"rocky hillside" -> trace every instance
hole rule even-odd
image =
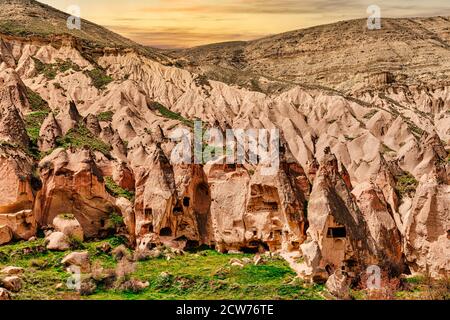
[[[123,42],[114,47],[98,44],[94,54],[87,55],[82,39],[96,35],[65,34],[57,37],[34,32],[31,37],[28,29],[44,17],[55,18],[55,11],[34,1],[2,0],[0,4],[2,14],[11,6],[31,5],[40,10],[37,15],[19,14],[16,21],[26,32],[2,31],[0,40],[0,243],[33,237],[38,230],[46,229],[51,249],[65,249],[75,230],[82,239],[100,238],[115,232],[126,236],[130,244],[144,252],[161,243],[179,248],[209,245],[222,252],[280,251],[303,278],[327,283],[331,289],[348,284],[361,276],[368,265],[378,265],[392,276],[404,273],[426,273],[438,278],[449,273],[450,183],[450,88],[447,83],[448,30],[450,23],[446,18],[385,21],[385,29],[374,34],[363,31],[361,20],[293,32],[248,43],[225,44],[225,52],[240,52],[235,59],[226,54],[217,61],[218,45],[175,53],[183,58],[171,66],[152,56]],[[279,128],[281,132],[281,164],[275,175],[264,176],[259,165],[227,165],[214,162],[192,165],[171,163],[170,158],[175,143],[168,138],[177,128],[191,129],[194,119],[201,119],[207,127],[247,129],[254,128]],[[229,70],[232,78],[248,80],[259,88],[209,79],[204,72],[210,63]],[[256,84],[248,73],[262,73]],[[267,84],[266,90],[260,89],[259,82]],[[404,32],[413,25],[416,32]]]
[[[289,32],[252,41],[222,43],[169,52],[190,69],[219,79],[232,81],[237,79],[227,79],[227,74],[240,71],[253,80],[246,82],[238,76],[238,83],[260,89],[264,91],[269,89],[262,79],[314,86],[318,85],[348,93],[382,87],[389,85],[398,86],[424,85],[429,86],[437,86],[448,83],[449,76],[450,38],[449,16],[428,18],[398,19],[383,19],[381,30],[367,30],[367,19],[346,21]],[[390,73],[385,78],[384,73]]]

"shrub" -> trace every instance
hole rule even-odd
[[[48,80],[54,80],[58,72],[65,72],[71,69],[75,71],[80,71],[81,69],[78,65],[69,60],[64,61],[62,60],[57,60],[57,63],[51,64],[44,63],[40,60],[36,58],[33,58],[36,70],[39,74],[43,74]]]
[[[162,116],[166,118],[179,121],[186,125],[186,126],[193,127],[194,125],[193,121],[185,118],[178,113],[171,111],[161,104],[157,103],[157,109]]]
[[[26,97],[31,107],[32,111],[49,111],[48,103],[38,94],[32,90],[30,88],[26,87]]]
[[[123,188],[116,184],[112,177],[105,177],[105,186],[108,193],[115,197],[123,197],[131,201],[134,199],[134,192],[129,191]]]
[[[396,188],[395,188],[401,200],[404,196],[410,196],[414,194],[418,185],[418,181],[411,174],[407,172],[404,173],[404,174],[397,176]]]
[[[106,112],[102,112],[97,115],[98,120],[101,121],[108,122],[112,121],[112,120],[114,113],[112,111],[108,111]]]
[[[113,81],[113,78],[109,76],[102,70],[98,68],[94,68],[96,69],[89,70],[84,72],[91,78],[93,84],[97,89],[101,90],[105,88],[109,83]]]
[[[120,227],[124,225],[124,220],[123,216],[120,215],[114,211],[110,213],[109,218],[114,227],[116,228]]]
[[[75,128],[69,130],[65,136],[57,139],[57,145],[64,148],[72,147],[79,148],[87,147],[94,151],[98,151],[102,153],[109,158],[110,154],[111,146],[105,143],[99,139],[94,136],[84,125],[80,124]]]

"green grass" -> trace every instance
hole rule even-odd
[[[148,281],[151,285],[141,293],[136,294],[114,290],[99,292],[88,298],[107,300],[124,299],[225,299],[242,299],[246,300],[257,299],[322,299],[320,292],[324,289],[320,286],[307,287],[299,282],[294,281],[295,274],[284,260],[274,259],[263,265],[248,264],[243,268],[229,266],[229,259],[234,258],[252,257],[252,255],[230,255],[222,254],[212,250],[207,250],[175,257],[170,260],[156,258],[140,262],[136,271],[132,276],[143,281]]]
[[[25,115],[25,120],[26,128],[28,135],[32,141],[36,143],[39,137],[39,132],[43,122],[48,115],[50,113],[47,111],[36,111]]]
[[[90,77],[92,81],[92,85],[94,85],[97,89],[101,90],[105,88],[108,84],[114,80],[113,78],[109,76],[102,70],[98,68],[93,68],[95,69],[85,71],[85,74],[89,76]]]
[[[108,112],[102,112],[97,115],[97,119],[100,121],[109,122],[111,122],[114,115],[115,114],[111,111],[106,111]]]
[[[55,79],[58,73],[63,73],[71,69],[75,71],[81,71],[81,68],[75,63],[69,60],[64,61],[62,60],[57,60],[57,62],[52,64],[47,64],[36,58],[33,58],[36,70],[39,74],[43,74],[49,81]]]
[[[0,268],[12,265],[25,268],[23,289],[19,293],[13,294],[13,299],[79,299],[108,300],[122,299],[126,300],[167,299],[242,299],[247,300],[264,299],[322,299],[323,286],[309,286],[295,279],[295,274],[284,260],[277,258],[271,258],[259,265],[247,264],[244,268],[230,266],[229,262],[231,258],[253,258],[252,254],[222,254],[212,250],[202,250],[195,252],[187,252],[183,255],[174,257],[168,260],[163,257],[137,262],[137,269],[128,277],[151,283],[149,287],[139,293],[135,293],[114,289],[107,289],[99,285],[93,295],[81,297],[76,293],[66,288],[65,284],[69,276],[60,263],[63,257],[68,254],[71,250],[64,252],[54,252],[45,250],[43,238],[30,242],[24,241],[0,247]],[[96,249],[101,244],[107,242],[115,248],[122,243],[116,237],[104,240],[84,243],[83,250],[87,250],[90,254],[92,261],[106,268],[115,268],[118,264],[112,256],[101,252]],[[63,289],[57,291],[55,287],[59,283],[64,283]]]
[[[105,156],[110,157],[111,146],[105,143],[96,137],[83,125],[79,124],[76,128],[70,129],[64,137],[57,139],[57,145],[60,147],[66,148],[70,147],[79,148],[87,147],[94,151],[98,151],[104,154]]]
[[[32,111],[49,111],[48,103],[37,93],[27,87],[26,90],[26,96],[29,103],[31,107]]]
[[[38,148],[37,141],[38,143],[40,129],[44,121],[50,112],[47,111],[36,111],[25,115],[24,119],[27,133],[30,139],[30,144],[28,147],[27,153],[34,157],[36,159],[41,159],[42,155]]]
[[[194,127],[194,122],[185,118],[178,113],[171,111],[161,104],[160,104],[156,102],[154,103],[156,107],[156,108],[163,117],[170,119],[179,121],[189,127]]]
[[[134,192],[129,191],[123,188],[116,184],[112,177],[105,177],[105,184],[107,192],[114,196],[115,197],[123,197],[131,201],[134,199]]]
[[[396,177],[396,181],[397,179],[395,190],[396,188],[397,193],[401,200],[404,196],[410,196],[414,195],[415,192],[418,185],[418,181],[411,174],[407,172],[405,172],[405,173]]]

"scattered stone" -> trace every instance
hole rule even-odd
[[[112,247],[109,243],[105,242],[96,247],[96,251],[99,252],[106,254],[107,254],[111,253],[112,249]]]
[[[20,267],[10,266],[3,268],[0,272],[0,273],[10,275],[17,275],[22,274],[24,273],[24,269]]]
[[[85,296],[92,295],[95,291],[97,288],[97,286],[95,282],[92,278],[89,278],[82,280],[82,282],[81,282],[79,291],[80,295]]]
[[[55,289],[58,290],[63,290],[64,286],[64,284],[62,283],[58,283],[57,285],[56,283]]]
[[[149,282],[143,282],[135,279],[131,279],[122,283],[119,288],[120,290],[125,291],[130,291],[134,293],[138,293],[142,291],[146,288],[149,287]]]
[[[0,245],[2,245],[8,243],[12,240],[13,236],[11,229],[7,226],[5,225],[1,225],[0,228]]]
[[[74,265],[80,267],[81,271],[81,272],[86,273],[91,271],[91,266],[90,264],[89,253],[86,251],[82,252],[73,252],[64,257],[61,263],[67,266]]]
[[[256,256],[255,254],[253,261],[254,265],[259,265],[262,261],[262,259],[260,255],[258,253]]]
[[[4,288],[0,288],[0,301],[2,301],[11,300],[11,296],[10,292],[6,289]]]
[[[328,291],[334,296],[340,299],[349,299],[349,286],[347,277],[344,275],[338,270],[333,274],[329,277],[325,285]]]
[[[120,261],[121,260],[125,257],[126,258],[130,258],[130,254],[128,249],[127,249],[125,245],[121,245],[112,250],[112,254],[116,261]]]
[[[47,244],[47,250],[64,251],[70,249],[70,245],[68,237],[63,233],[61,232],[53,232],[46,238]]]
[[[53,225],[57,231],[59,231],[63,233],[68,237],[72,237],[80,241],[84,241],[84,235],[83,230],[80,224],[76,218],[72,215],[65,214],[61,214],[57,216],[56,216],[53,221]]]
[[[3,287],[12,292],[18,292],[21,290],[22,286],[22,280],[17,276],[7,276],[9,277],[5,277],[1,282]]]
[[[27,240],[29,241],[35,241],[38,239],[34,236],[32,236],[32,237]]]

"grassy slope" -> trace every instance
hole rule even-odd
[[[255,266],[251,263],[243,268],[229,266],[229,259],[234,258],[252,257],[252,255],[235,254],[227,255],[210,250],[189,253],[167,260],[163,258],[155,258],[145,261],[138,262],[137,269],[131,276],[142,281],[149,281],[150,287],[137,294],[116,290],[105,290],[99,287],[93,295],[81,298],[88,299],[322,299],[322,286],[307,286],[294,279],[295,275],[284,260],[274,258],[264,264]],[[0,267],[11,265],[23,267],[26,271],[23,277],[24,281],[24,287],[18,294],[14,294],[14,299],[81,299],[79,295],[68,290],[58,290],[54,287],[59,283],[65,283],[69,276],[59,262],[68,252],[54,252],[46,251],[39,253],[39,248],[43,248],[43,238],[33,242],[21,242],[14,244],[0,247]],[[113,267],[117,264],[110,255],[96,253],[95,247],[103,242],[93,242],[83,244],[90,253],[93,261],[98,261],[105,267]],[[162,277],[161,272],[167,272],[168,276]],[[24,251],[35,251],[34,253],[24,254]],[[114,239],[104,240],[114,244]]]

